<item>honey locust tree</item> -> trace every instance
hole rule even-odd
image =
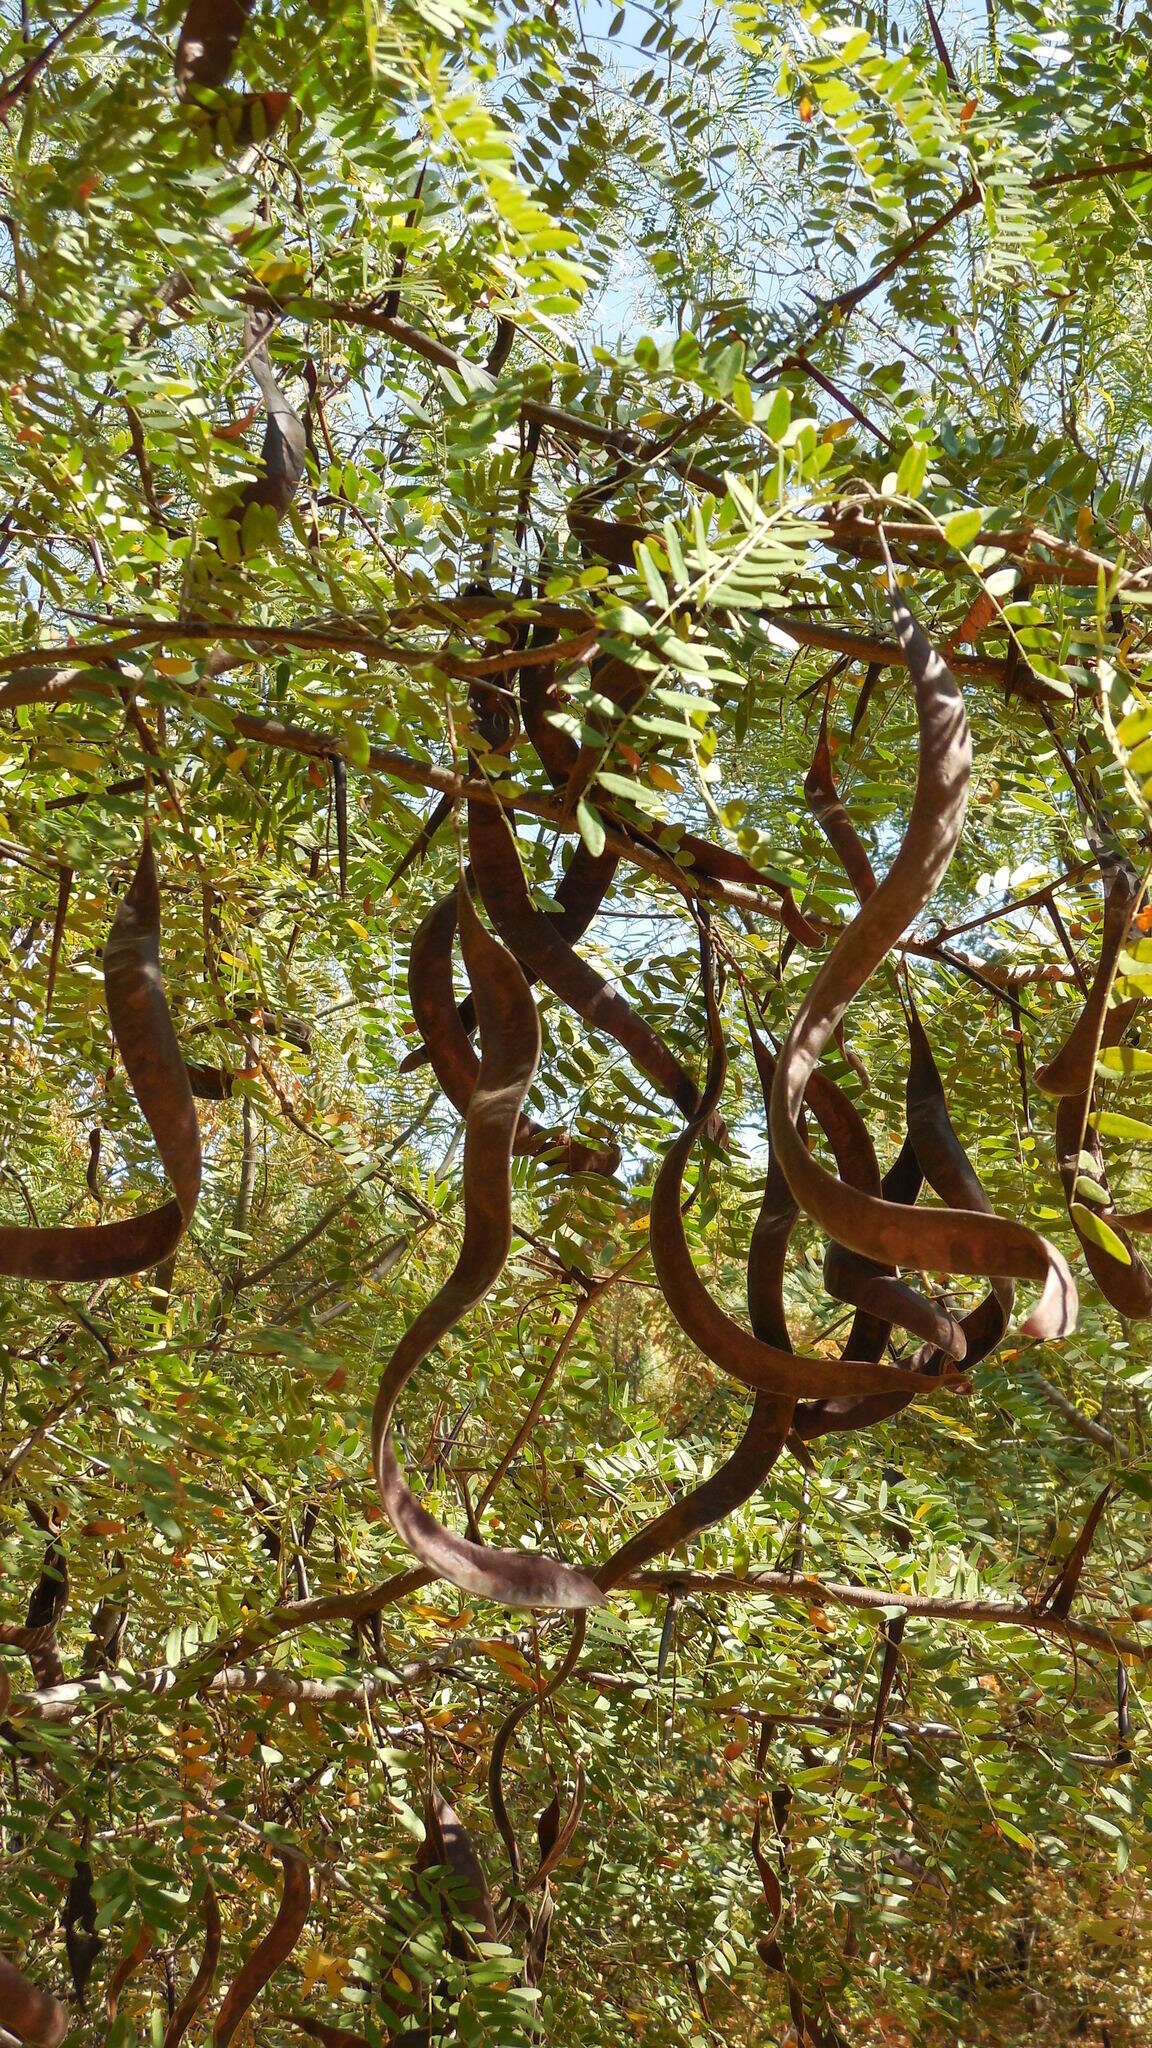
[[[1150,948],[1149,321],[1152,112],[1145,23],[1121,1],[940,7],[230,0],[52,9],[3,8],[0,779],[3,1131],[0,1159],[0,2041],[522,2044],[1141,2043],[1149,2032],[1149,1373]]]

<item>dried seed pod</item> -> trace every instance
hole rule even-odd
[[[59,1524],[55,1514],[49,1519],[37,1511],[36,1516],[51,1532],[45,1549],[41,1572],[29,1598],[21,1644],[29,1660],[37,1688],[63,1684],[65,1674],[57,1641],[57,1627],[64,1613],[69,1595],[69,1576],[66,1552],[58,1532]]]
[[[910,991],[905,1009],[910,1046],[910,1061],[906,1089],[907,1129],[922,1174],[937,1196],[957,1209],[993,1214],[992,1206],[951,1122],[941,1078]],[[970,1367],[989,1355],[1005,1335],[1016,1292],[1010,1279],[994,1277],[985,1298],[961,1320],[966,1343],[965,1362]],[[931,1370],[937,1362],[921,1354],[915,1362]]]
[[[1140,880],[1126,862],[1103,852],[1099,857],[1103,879],[1105,910],[1100,959],[1084,1005],[1063,1046],[1046,1064],[1035,1071],[1035,1085],[1054,1097],[1081,1096],[1091,1089],[1117,963],[1140,899]]]
[[[480,1069],[467,1109],[464,1160],[464,1239],[452,1274],[403,1335],[381,1377],[372,1418],[372,1456],[382,1504],[398,1534],[422,1563],[464,1590],[509,1606],[582,1608],[600,1603],[602,1595],[583,1571],[526,1551],[500,1551],[457,1536],[445,1528],[416,1500],[402,1474],[392,1440],[392,1413],[408,1379],[439,1340],[485,1297],[504,1266],[511,1240],[511,1155],[520,1110],[539,1056],[539,1024],[531,993],[512,956],[482,927],[461,877],[457,906],[464,957],[477,1007],[481,1047]]]
[[[1036,1605],[1036,1612],[1065,1620],[1070,1612],[1082,1572],[1104,1510],[1112,1496],[1113,1489],[1110,1481],[1097,1497],[1066,1561],[1054,1582],[1040,1598]]]
[[[201,1902],[205,1933],[204,1950],[194,1978],[183,1998],[172,2013],[163,2037],[162,2048],[178,2048],[194,2018],[210,1994],[215,1980],[221,1943],[221,1925],[217,1901],[211,1878],[205,1870],[204,1887]]]
[[[1152,1316],[1152,1274],[1136,1252],[1124,1222],[1139,1230],[1142,1217],[1125,1219],[1110,1213],[1110,1196],[1104,1152],[1098,1132],[1087,1122],[1094,1090],[1091,1085],[1083,1094],[1064,1096],[1058,1103],[1055,1120],[1057,1163],[1071,1221],[1094,1279],[1108,1302],[1130,1321],[1142,1320]],[[1091,1182],[1105,1198],[1107,1228],[1127,1252],[1127,1262],[1100,1243],[1083,1228],[1076,1210],[1081,1206],[1085,1181]],[[1103,1021],[1102,1046],[1110,1047],[1119,1044],[1140,1002],[1136,999],[1108,1010]]]
[[[279,1844],[271,1846],[285,1873],[281,1902],[272,1926],[246,1958],[228,1990],[213,2028],[213,2048],[227,2048],[239,2025],[261,1991],[295,1947],[308,1917],[311,1903],[310,1864],[300,1850]]]
[[[552,990],[589,1025],[605,1031],[626,1049],[636,1066],[688,1116],[694,1114],[699,1097],[692,1078],[652,1027],[559,935],[552,920],[533,906],[510,824],[498,808],[472,800],[468,807],[469,850],[479,894],[498,934],[515,957],[523,971]]]
[[[452,950],[458,922],[457,896],[455,892],[436,903],[423,919],[413,939],[409,957],[408,982],[413,1014],[439,1085],[460,1114],[466,1117],[480,1070],[480,1062],[471,1043],[455,998],[452,974]],[[516,1124],[512,1150],[515,1156],[543,1156],[564,1172],[611,1175],[619,1165],[620,1154],[617,1146],[596,1148],[570,1136],[544,1129],[522,1113]]]
[[[568,944],[574,944],[587,930],[598,912],[614,876],[618,863],[616,857],[605,852],[594,857],[582,842],[577,848],[555,891],[557,910],[551,914],[557,930]],[[457,1004],[457,1013],[462,1027],[470,1037],[476,1026],[475,1004],[470,994]],[[400,1071],[414,1071],[429,1057],[423,1047],[419,1053],[407,1055]]]
[[[366,2035],[296,2013],[285,2015],[289,2022],[311,2038],[320,2042],[323,2048],[371,2048]]]
[[[49,958],[45,999],[45,1023],[50,1016],[72,885],[74,871],[69,866],[62,866],[59,872],[57,902]]]
[[[966,1356],[966,1339],[959,1323],[943,1306],[928,1301],[917,1291],[895,1277],[894,1269],[862,1257],[833,1241],[825,1254],[824,1279],[828,1293],[889,1324],[905,1328],[958,1361]],[[830,1144],[841,1179],[855,1189],[882,1199],[882,1183],[878,1163],[865,1124],[847,1095],[818,1068],[810,1078],[805,1097]]]
[[[897,634],[914,682],[920,739],[920,762],[914,801],[903,841],[884,880],[838,940],[811,985],[782,1049],[772,1096],[770,1133],[783,1170],[802,1209],[837,1241],[865,1257],[921,1271],[974,1273],[1041,1282],[1041,1298],[1023,1325],[1025,1335],[1060,1336],[1075,1325],[1076,1288],[1064,1257],[1035,1232],[1007,1219],[955,1209],[908,1210],[850,1188],[812,1158],[797,1129],[798,1114],[812,1070],[854,996],[929,899],[947,869],[962,832],[971,772],[971,743],[961,693],[949,669],[932,648],[899,595],[893,591],[893,615]]]
[[[304,424],[286,396],[274,371],[266,340],[273,324],[271,316],[247,310],[244,327],[244,348],[250,370],[264,401],[267,418],[261,461],[261,475],[244,486],[228,515],[241,525],[247,508],[252,505],[270,508],[278,523],[288,511],[304,470],[307,446]]]
[[[66,1895],[62,1916],[66,1952],[73,1984],[75,2003],[84,2009],[87,1983],[103,1941],[98,1931],[91,1862],[82,1853],[76,1860]]]
[[[720,1467],[703,1483],[641,1528],[597,1570],[596,1580],[605,1593],[658,1556],[689,1540],[733,1512],[760,1489],[784,1447],[792,1423],[793,1403],[759,1392],[739,1443]]]
[[[130,1085],[149,1125],[176,1195],[161,1208],[117,1222],[82,1226],[0,1226],[0,1273],[18,1278],[56,1282],[96,1281],[145,1270],[159,1263],[175,1248],[194,1212],[200,1188],[201,1160],[199,1129],[186,1071],[167,1007],[159,967],[160,906],[157,876],[150,838],[146,839],[132,885],[119,907],[104,949],[104,983],[109,1017]]]
[[[186,1070],[191,1091],[195,1099],[210,1101],[220,1101],[228,1099],[232,1094],[235,1077],[231,1071],[213,1065],[191,1062],[186,1062]]]
[[[752,1328],[756,1336],[787,1351],[792,1349],[784,1311],[783,1278],[789,1240],[799,1210],[770,1146],[764,1192],[748,1255],[748,1302]],[[914,1397],[914,1390],[797,1402],[792,1427],[802,1443],[828,1433],[868,1427],[901,1411]],[[879,1363],[891,1334],[891,1323],[858,1309],[842,1352],[842,1358]],[[923,1181],[908,1139],[880,1185],[886,1200],[915,1203]],[[748,1019],[767,1120],[776,1060],[762,1041],[749,1014]]]
[[[193,88],[219,89],[227,78],[242,34],[252,11],[254,0],[193,0],[182,25],[175,58],[177,88],[182,98]]]
[[[583,1649],[587,1628],[586,1613],[579,1611],[574,1615],[572,1636],[566,1654],[551,1675],[541,1693],[522,1700],[509,1711],[497,1732],[491,1752],[487,1781],[489,1801],[495,1823],[507,1850],[514,1883],[519,1885],[522,1878],[522,1864],[518,1845],[503,1793],[503,1772],[509,1746],[519,1726],[531,1714],[541,1710],[545,1701],[559,1692],[576,1667]],[[532,1882],[536,1884],[545,1873],[543,1866],[549,1856],[541,1841],[542,1863]],[[583,1774],[579,1767],[577,1791],[580,1805],[583,1799]],[[575,1832],[578,1809],[570,1833]]]
[[[828,735],[828,704],[826,699],[822,713],[815,754],[804,784],[804,793],[809,808],[843,867],[859,903],[864,904],[875,891],[877,884],[869,856],[839,795],[834,779]]]
[[[886,1711],[898,1665],[899,1649],[905,1630],[906,1616],[902,1613],[892,1617],[884,1625],[884,1654],[870,1737],[870,1759],[875,1766],[879,1753]]]
[[[148,1928],[142,1925],[137,1938],[130,1951],[120,1958],[114,1970],[105,1994],[105,2008],[109,2020],[115,2020],[120,1996],[126,1985],[154,1947],[154,1939]]]
[[[453,1923],[459,1918],[476,1939],[493,1942],[497,1939],[496,1920],[489,1889],[481,1862],[467,1829],[458,1814],[433,1782],[424,1808],[425,1843],[417,1867],[444,1866],[453,1877]],[[468,1942],[455,1924],[449,1943],[453,1954],[464,1957],[470,1952]]]
[[[1107,1301],[1130,1321],[1152,1317],[1152,1274],[1136,1253],[1122,1219],[1107,1213],[1107,1227],[1127,1256],[1119,1256],[1083,1228],[1078,1209],[1112,1208],[1103,1145],[1089,1118],[1095,1091],[1095,1069],[1100,1050],[1118,1047],[1140,1006],[1139,997],[1108,1007],[1119,958],[1140,899],[1140,881],[1127,863],[1105,854],[1100,855],[1105,907],[1100,960],[1083,1008],[1061,1051],[1035,1075],[1039,1086],[1059,1097],[1055,1121],[1057,1161],[1069,1214],[1091,1272]],[[1138,1229],[1140,1218],[1128,1219]]]
[[[692,1262],[681,1215],[681,1192],[686,1164],[701,1130],[718,1105],[726,1066],[724,1038],[710,963],[706,951],[705,989],[708,1013],[710,1055],[708,1077],[698,1112],[667,1153],[654,1185],[650,1217],[650,1241],[657,1278],[672,1315],[698,1348],[725,1372],[754,1389],[783,1399],[818,1398],[882,1393],[903,1394],[933,1389],[941,1383],[926,1375],[863,1360],[834,1360],[796,1355],[781,1345],[762,1341],[728,1315],[708,1293]],[[797,1139],[808,1158],[803,1139]]]
[[[29,2048],[57,2048],[64,2037],[68,2023],[66,2011],[54,1997],[37,1989],[15,1966],[0,1955],[0,2023]]]

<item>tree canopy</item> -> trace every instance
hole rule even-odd
[[[1148,1733],[1152,1157],[1152,382],[1152,95],[1146,19],[1111,0],[827,7],[584,0],[224,0],[52,9],[3,9],[0,282],[0,856],[4,1110],[0,1170],[0,2042],[430,2044],[1139,2044],[1152,2023]]]

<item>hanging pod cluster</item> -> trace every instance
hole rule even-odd
[[[992,1352],[1007,1328],[1017,1280],[1034,1283],[1040,1295],[1022,1326],[1028,1335],[1055,1339],[1075,1324],[1077,1289],[1062,1253],[1025,1225],[995,1214],[954,1129],[927,1035],[908,991],[907,1137],[891,1168],[882,1174],[871,1137],[855,1105],[818,1064],[856,996],[927,905],[945,875],[963,831],[972,767],[969,727],[957,681],[915,621],[891,576],[894,630],[913,684],[919,740],[917,784],[902,843],[880,882],[835,788],[825,712],[805,793],[861,904],[817,971],[777,1055],[748,1016],[769,1130],[769,1168],[748,1259],[746,1324],[713,1298],[693,1263],[684,1225],[684,1177],[698,1141],[724,1133],[720,1110],[728,1051],[707,923],[699,916],[708,1059],[702,1091],[672,1049],[575,948],[610,887],[616,858],[580,845],[550,914],[534,905],[505,809],[475,797],[467,805],[467,867],[454,894],[432,907],[413,944],[410,978],[414,1013],[435,1072],[466,1120],[463,1247],[452,1275],[405,1333],[383,1373],[373,1420],[373,1453],[381,1500],[396,1530],[423,1563],[467,1591],[505,1604],[587,1608],[631,1572],[727,1515],[759,1488],[787,1440],[870,1426],[927,1391],[965,1386],[964,1370]],[[531,981],[546,986],[592,1029],[608,1034],[686,1120],[656,1175],[650,1214],[651,1260],[668,1309],[692,1344],[755,1397],[743,1438],[715,1475],[632,1537],[593,1574],[527,1552],[506,1553],[450,1534],[416,1501],[399,1468],[391,1433],[396,1404],[409,1379],[440,1339],[493,1287],[511,1246],[511,1157],[547,1147],[521,1110],[540,1052]],[[824,1232],[827,1291],[855,1311],[840,1357],[797,1355],[786,1327],[784,1285],[789,1238],[800,1215]],[[524,728],[552,782],[569,792],[581,771],[580,749],[560,719],[556,677],[539,661],[521,670],[519,706]],[[987,1292],[963,1315],[904,1276],[924,1273],[983,1277]],[[1065,1060],[1079,1089],[1090,1084],[1107,992],[1073,1034],[1088,1047]],[[474,703],[481,735],[497,753],[509,743],[508,707],[493,694]],[[458,931],[472,994],[456,1002],[451,950]],[[808,1146],[809,1115],[825,1137],[835,1168],[822,1165]],[[917,1340],[911,1357],[885,1357],[895,1330]],[[630,678],[611,675],[610,701],[632,702]],[[579,1163],[572,1145],[552,1149],[571,1168]],[[926,1185],[944,1206],[916,1206]],[[471,898],[474,890],[493,929],[484,928]]]

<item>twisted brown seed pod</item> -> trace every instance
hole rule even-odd
[[[222,86],[232,65],[236,50],[253,8],[255,0],[193,0],[181,28],[175,60],[177,87],[182,97],[195,87],[216,90]]]
[[[992,1206],[952,1124],[941,1079],[915,1004],[910,993],[905,1007],[910,1046],[910,1060],[906,1089],[907,1128],[922,1174],[939,1198],[957,1207],[993,1215]],[[1010,1279],[994,1277],[986,1297],[961,1320],[966,1342],[965,1363],[970,1367],[989,1355],[1005,1335],[1016,1292]],[[937,1361],[921,1354],[915,1362],[929,1370]]]
[[[804,792],[808,806],[844,869],[858,901],[862,904],[874,893],[877,885],[870,858],[840,797],[834,779],[828,735],[828,705],[826,700],[823,708],[814,758],[804,784]]]
[[[468,828],[471,862],[480,896],[498,934],[524,970],[553,991],[588,1024],[609,1034],[628,1052],[635,1065],[688,1116],[694,1113],[699,1096],[692,1078],[652,1027],[557,933],[553,921],[533,906],[511,827],[502,810],[473,800],[468,806]]]
[[[794,1401],[758,1392],[741,1438],[727,1460],[705,1482],[643,1527],[597,1570],[597,1580],[606,1592],[630,1573],[731,1514],[762,1486],[784,1447],[793,1419]],[[781,1220],[778,1185],[770,1169],[749,1253],[748,1270],[748,1300],[753,1332],[769,1342],[778,1342],[776,1332],[783,1331],[783,1348],[790,1349],[783,1319],[782,1262],[779,1297],[765,1284],[771,1261],[767,1242],[778,1245]],[[786,1249],[788,1231],[782,1239]]]
[[[789,1238],[800,1211],[770,1147],[764,1195],[750,1245],[748,1261],[748,1302],[753,1331],[757,1336],[788,1351],[792,1349],[784,1310],[783,1281]],[[824,1434],[867,1428],[900,1412],[914,1397],[914,1388],[901,1391],[797,1402],[792,1427],[801,1441],[810,1441]],[[844,1358],[879,1363],[891,1334],[891,1323],[858,1309],[841,1354]],[[886,1200],[915,1203],[923,1180],[909,1139],[882,1180],[881,1188]],[[749,1016],[749,1024],[767,1120],[776,1063]]]
[[[495,1823],[507,1850],[514,1883],[519,1884],[522,1876],[522,1866],[519,1848],[503,1794],[503,1772],[508,1749],[514,1735],[521,1724],[530,1714],[542,1711],[545,1702],[559,1693],[576,1667],[583,1650],[587,1629],[586,1613],[582,1610],[574,1613],[571,1639],[565,1655],[540,1692],[526,1698],[511,1708],[497,1732],[490,1757],[487,1784],[489,1800]],[[578,1788],[582,1805],[583,1781],[581,1772]],[[572,1823],[572,1835],[579,1816],[578,1808]],[[541,1870],[533,1882],[543,1875]]]
[[[495,1912],[483,1867],[466,1826],[433,1781],[424,1809],[425,1842],[417,1862],[417,1869],[437,1865],[447,1868],[455,1882],[451,1919],[461,1918],[476,1939],[493,1942],[497,1939]],[[452,1954],[465,1957],[470,1951],[469,1943],[455,1925],[449,1940]]]
[[[278,523],[289,509],[305,467],[306,439],[303,422],[284,394],[274,370],[266,344],[273,324],[272,316],[247,309],[244,325],[244,348],[248,366],[264,401],[267,417],[261,460],[261,474],[243,487],[232,515],[239,524],[250,505],[271,508]]]
[[[108,2018],[114,2020],[117,2013],[120,1996],[125,1986],[154,1947],[154,1938],[146,1926],[142,1926],[132,1949],[125,1955],[121,1957],[114,1970],[105,1994],[105,2005]]]
[[[113,1034],[132,1090],[153,1134],[162,1161],[175,1190],[175,1198],[145,1214],[106,1224],[49,1227],[9,1226],[0,1228],[0,1273],[36,1281],[68,1282],[102,1280],[149,1269],[174,1251],[195,1210],[201,1179],[200,1134],[187,1074],[166,1003],[159,967],[160,899],[151,840],[146,837],[132,885],[119,906],[104,950],[105,997]]]
[[[943,1307],[928,1300],[894,1276],[894,1272],[833,1242],[828,1247],[824,1262],[824,1283],[830,1294],[889,1324],[904,1327],[957,1360],[965,1358],[966,1342],[960,1323]],[[872,1143],[863,1120],[847,1095],[818,1068],[810,1078],[805,1098],[830,1143],[841,1179],[851,1187],[881,1198],[882,1180]]]
[[[64,2009],[54,1997],[40,1991],[12,1964],[0,1955],[0,2023],[29,2048],[57,2048],[67,2029],[67,2016]]]
[[[826,1253],[823,1278],[830,1293],[880,1320],[898,1324],[957,1359],[965,1357],[965,1337],[956,1320],[895,1277],[893,1267],[881,1268],[833,1240]],[[871,861],[835,784],[828,733],[828,698],[822,710],[815,754],[803,787],[807,804],[842,866],[861,906],[878,888]],[[867,1130],[849,1100],[816,1068],[805,1094],[832,1147],[839,1176],[848,1184],[872,1195],[883,1195],[879,1169]]]
[[[319,2041],[323,2048],[370,2048],[367,2037],[360,2033],[296,2013],[285,2015],[289,2022],[311,2038]]]
[[[371,1424],[373,1462],[382,1504],[402,1540],[426,1566],[463,1590],[511,1606],[584,1608],[601,1602],[599,1589],[582,1570],[524,1551],[503,1551],[461,1538],[446,1529],[416,1500],[402,1474],[392,1440],[392,1419],[397,1401],[413,1372],[444,1335],[485,1297],[502,1269],[511,1243],[511,1156],[518,1115],[539,1056],[539,1024],[531,993],[514,959],[482,927],[461,877],[457,904],[463,952],[477,1006],[481,1047],[480,1069],[467,1109],[463,1177],[465,1228],[459,1256],[450,1277],[403,1335],[381,1377]]]
[[[710,1055],[707,1081],[698,1112],[667,1153],[654,1185],[650,1216],[650,1242],[657,1278],[672,1315],[698,1348],[726,1373],[755,1389],[785,1399],[815,1398],[924,1391],[941,1384],[929,1376],[862,1360],[836,1360],[796,1355],[782,1345],[762,1341],[729,1316],[709,1294],[692,1263],[681,1214],[681,1193],[686,1163],[705,1123],[718,1106],[725,1073],[725,1042],[710,964],[704,978],[708,1020]]]
[[[1084,1230],[1076,1212],[1079,1202],[1078,1183],[1085,1179],[1095,1184],[1111,1207],[1103,1145],[1089,1119],[1094,1093],[1096,1061],[1101,1048],[1118,1046],[1139,1007],[1139,997],[1108,1007],[1119,960],[1142,895],[1139,879],[1128,863],[1107,850],[1099,853],[1104,895],[1104,915],[1100,957],[1085,1003],[1062,1048],[1035,1076],[1038,1086],[1059,1099],[1054,1123],[1058,1168],[1071,1221],[1093,1276],[1108,1302],[1130,1321],[1152,1316],[1152,1274],[1135,1252],[1122,1220],[1108,1214],[1108,1227],[1124,1248],[1128,1259],[1118,1257]]]
[[[898,1666],[899,1650],[904,1634],[907,1616],[901,1613],[890,1618],[884,1626],[884,1652],[876,1704],[871,1728],[869,1753],[872,1764],[876,1764],[882,1739],[885,1716]]]
[[[784,1447],[792,1422],[793,1402],[789,1399],[780,1400],[759,1392],[740,1440],[726,1461],[705,1481],[639,1530],[595,1572],[597,1581],[605,1593],[658,1556],[686,1542],[733,1512],[760,1489]]]
[[[1076,1184],[1088,1178],[1108,1197],[1108,1184],[1105,1157],[1099,1134],[1088,1122],[1094,1090],[1091,1080],[1085,1091],[1061,1097],[1056,1110],[1055,1135],[1058,1168],[1070,1218],[1095,1281],[1109,1303],[1130,1321],[1152,1317],[1152,1274],[1136,1252],[1122,1219],[1106,1211],[1107,1226],[1128,1253],[1127,1263],[1091,1237],[1082,1227],[1075,1210],[1079,1200]],[[1141,1000],[1135,997],[1105,1011],[1101,1028],[1101,1047],[1110,1047],[1120,1044]],[[1138,1216],[1133,1222],[1138,1228],[1142,1219]]]
[[[1074,1327],[1077,1303],[1075,1284],[1062,1255],[1035,1232],[1006,1218],[960,1209],[910,1210],[848,1187],[811,1157],[797,1129],[797,1117],[812,1070],[854,996],[931,897],[947,869],[962,832],[971,770],[971,744],[961,693],[947,665],[937,656],[896,590],[893,577],[892,609],[896,632],[914,683],[920,739],[920,761],[914,800],[904,839],[884,880],[838,940],[811,985],[782,1049],[772,1096],[770,1133],[784,1172],[801,1207],[834,1239],[864,1256],[922,1271],[974,1273],[1042,1282],[1042,1296],[1022,1327],[1027,1335],[1054,1337]]]
[[[247,1957],[228,1990],[213,2028],[213,2048],[227,2048],[246,2013],[274,1974],[292,1952],[307,1920],[311,1903],[311,1881],[308,1860],[299,1850],[283,1845],[270,1845],[285,1874],[281,1901],[273,1924]]]
[[[1038,1088],[1058,1099],[1085,1094],[1092,1086],[1099,1047],[1118,961],[1140,898],[1140,881],[1127,862],[1103,853],[1100,860],[1104,891],[1104,919],[1099,962],[1084,1005],[1063,1046],[1034,1076]]]
[[[205,1881],[201,1902],[205,1934],[204,1948],[200,1963],[190,1986],[170,2017],[163,2038],[162,2048],[178,2048],[190,2024],[211,1992],[215,1979],[221,1943],[221,1923],[215,1891],[210,1877],[205,1870]]]
[[[409,956],[408,983],[412,1011],[437,1081],[460,1115],[466,1116],[480,1070],[480,1061],[471,1043],[453,988],[452,954],[457,925],[457,896],[455,891],[432,906],[414,936]],[[595,1147],[569,1135],[544,1129],[523,1113],[517,1120],[513,1141],[513,1156],[544,1156],[560,1171],[610,1176],[620,1164],[619,1146]]]

